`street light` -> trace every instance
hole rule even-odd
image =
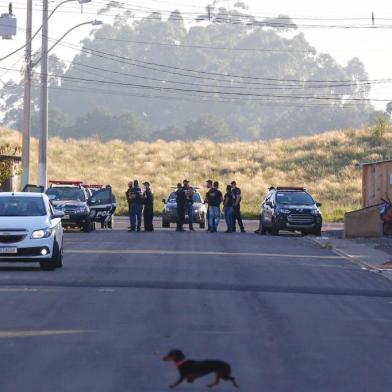
[[[48,7],[47,0],[44,1],[44,8],[43,23],[36,32],[32,36],[32,0],[27,0],[26,34],[26,44],[16,50],[13,53],[26,48],[26,52],[25,59],[26,63],[24,81],[24,99],[23,110],[24,114],[23,129],[22,152],[22,187],[29,183],[29,175],[30,167],[29,163],[30,159],[30,138],[31,116],[31,72],[33,65],[31,61],[31,46],[32,41],[45,26],[47,31],[47,27],[48,21],[58,8],[64,4],[75,1],[82,5],[91,1],[92,0],[65,0],[61,2],[53,9],[48,16]]]
[[[103,22],[95,20],[93,21],[81,23],[71,28],[62,36],[48,49],[48,43],[47,26],[43,26],[42,43],[42,53],[40,61],[41,61],[41,95],[40,99],[41,129],[39,141],[39,150],[38,173],[38,185],[43,186],[46,190],[47,184],[47,155],[48,133],[48,54],[64,37],[77,28],[84,25],[90,24],[94,26],[103,24]]]

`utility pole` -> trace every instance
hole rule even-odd
[[[32,82],[31,77],[31,70],[32,62],[31,58],[32,48],[32,0],[27,0],[26,36],[25,72],[24,79],[24,95],[23,112],[24,116],[23,127],[22,154],[22,188],[29,183],[30,157],[30,137],[31,115],[31,86]]]
[[[38,185],[43,186],[46,190],[48,181],[47,174],[48,128],[48,0],[43,0],[42,27],[41,65],[41,82],[40,103],[41,125],[39,143],[38,177]]]

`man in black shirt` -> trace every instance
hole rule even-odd
[[[131,231],[131,207],[132,201],[130,196],[131,190],[133,187],[133,183],[131,180],[128,184],[128,188],[126,192],[125,191],[126,198],[128,205],[128,209],[130,222],[130,226],[128,227],[128,231]]]
[[[181,183],[177,183],[177,189],[175,193],[176,194],[177,210],[177,226],[176,231],[181,232],[186,231],[183,229],[183,225],[185,221],[185,210],[186,198],[186,194],[183,187],[182,187]]]
[[[145,190],[143,194],[143,198],[144,208],[143,212],[144,228],[146,232],[154,232],[153,221],[154,209],[153,205],[154,201],[154,196],[151,190],[149,182],[145,182],[143,185],[145,186]]]
[[[138,180],[134,180],[133,185],[130,191],[131,209],[130,215],[131,219],[131,226],[130,231],[135,231],[140,232],[141,228],[141,222],[143,206],[143,200],[141,188],[139,187]]]
[[[221,191],[219,189],[219,182],[215,181],[212,188],[207,192],[207,197],[209,216],[209,232],[217,232],[218,227],[220,220],[220,205],[223,199]]]
[[[208,191],[207,192],[212,188],[213,182],[212,180],[207,180],[206,183],[206,187]],[[207,218],[206,216],[207,222],[207,231],[210,231],[210,224],[209,213],[209,209],[207,209]],[[204,203],[207,203],[207,194],[206,197],[204,201]]]
[[[240,210],[241,196],[241,192],[240,188],[238,188],[235,181],[232,181],[231,183],[234,202],[233,209],[234,213],[233,220],[233,232],[237,231],[236,230],[236,219],[238,222],[238,224],[240,228],[241,232],[245,232],[244,226],[242,220],[241,212]]]

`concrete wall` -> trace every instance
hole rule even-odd
[[[346,213],[344,217],[344,238],[367,237],[379,237],[383,235],[383,223],[380,217],[379,213],[379,209],[380,205],[374,206],[358,210]]]

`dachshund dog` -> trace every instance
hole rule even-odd
[[[225,362],[217,360],[195,361],[186,359],[184,353],[179,350],[172,350],[162,359],[165,361],[172,361],[178,369],[180,376],[176,383],[170,386],[171,389],[177,386],[186,379],[190,384],[196,379],[210,373],[215,373],[215,381],[208,385],[209,388],[219,384],[220,380],[231,381],[235,387],[239,387],[234,377],[231,376],[231,369],[229,364]]]

